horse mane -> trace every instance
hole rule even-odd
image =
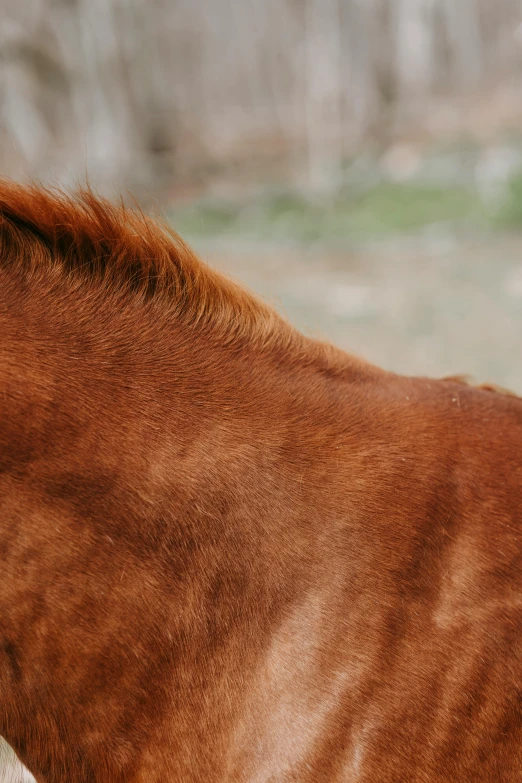
[[[0,181],[0,269],[14,269],[29,276],[64,275],[86,285],[101,286],[107,293],[162,302],[168,311],[191,326],[209,327],[224,342],[247,340],[261,345],[288,344],[301,337],[276,311],[221,274],[204,264],[171,227],[121,203],[116,205],[95,195],[90,188],[83,188],[71,196],[57,189]]]

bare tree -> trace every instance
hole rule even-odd
[[[313,188],[331,187],[344,156],[355,152],[374,133],[412,125],[412,107],[419,107],[415,121],[426,126],[441,97],[458,105],[464,95],[508,84],[516,86],[522,63],[522,0],[73,0],[3,0],[0,30],[0,160],[2,173],[71,182],[89,176],[99,187],[169,186],[202,168],[270,155],[297,160]]]

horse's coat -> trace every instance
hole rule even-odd
[[[400,378],[298,334],[272,310],[201,264],[180,240],[141,215],[110,206],[87,193],[75,199],[5,183],[0,186],[0,731],[41,783],[442,783],[507,783],[522,780],[522,401],[457,381]]]

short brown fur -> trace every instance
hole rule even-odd
[[[522,403],[518,398],[448,380],[398,377],[300,335],[264,304],[204,266],[174,233],[139,214],[101,201],[87,191],[76,198],[2,182],[0,200],[0,731],[40,783],[402,783],[509,783],[522,780]]]

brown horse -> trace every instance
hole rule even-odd
[[[73,198],[5,183],[0,186],[0,731],[40,783],[505,783],[522,780],[522,400],[457,382],[398,377],[299,334],[268,307],[203,265],[175,234],[139,214],[102,202],[88,192]]]

